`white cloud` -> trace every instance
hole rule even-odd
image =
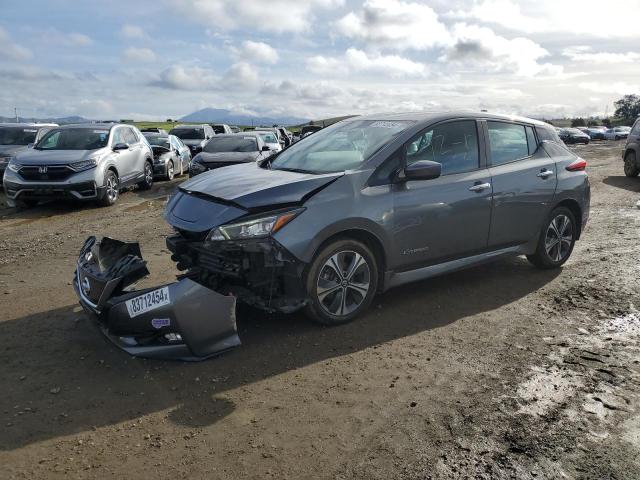
[[[365,52],[361,50],[353,48],[349,48],[345,53],[343,57],[338,58],[334,57],[316,56],[312,57],[307,60],[307,69],[311,72],[320,75],[344,75],[352,73],[364,73],[387,76],[392,78],[407,77],[421,77],[426,75],[427,68],[422,64],[409,59],[394,55],[386,55],[374,54],[370,56]]]
[[[618,82],[583,82],[578,84],[578,87],[585,90],[596,92],[602,94],[608,93],[609,94],[626,95],[624,94],[638,93],[640,90],[640,83],[631,84],[626,82],[616,81]]]
[[[219,77],[212,70],[198,67],[189,67],[187,71],[184,66],[174,65],[160,72],[157,78],[150,82],[150,85],[169,89],[180,90],[204,90],[218,87]]]
[[[512,0],[483,0],[479,2],[451,12],[447,16],[454,18],[476,19],[486,23],[497,24],[505,28],[527,33],[559,32],[565,35],[574,34],[597,37],[640,38],[640,31],[637,27],[637,14],[640,8],[637,0],[618,0],[604,4],[601,0],[573,0],[526,2],[519,2]]]
[[[279,58],[278,51],[266,43],[248,40],[243,42],[240,47],[230,47],[233,54],[241,60],[252,62],[261,63],[274,64],[278,62]]]
[[[232,65],[228,71],[225,74],[223,79],[226,87],[235,88],[248,88],[256,86],[259,80],[259,75],[256,69],[246,62],[240,62]]]
[[[75,32],[63,32],[55,28],[48,28],[41,32],[40,37],[41,35],[42,40],[48,44],[56,44],[69,47],[85,47],[93,44],[93,40],[88,36],[84,34]]]
[[[449,33],[445,25],[439,21],[437,13],[429,6],[418,3],[412,3],[395,0],[367,0],[359,12],[350,12],[335,23],[334,28],[336,33],[345,37],[363,42],[368,45],[398,50],[415,49],[425,49],[440,45],[445,45],[451,43]]]
[[[511,40],[496,34],[490,28],[458,23],[452,28],[452,36],[455,40],[452,46],[446,49],[445,54],[440,57],[440,61],[459,63],[463,69],[473,66],[489,69],[496,72],[504,71],[511,72],[524,76],[534,76],[540,74],[557,74],[562,73],[562,67],[548,63],[539,63],[540,59],[549,56],[549,52],[538,44],[528,38],[518,37]]]
[[[234,30],[246,27],[262,31],[279,33],[286,32],[306,32],[313,26],[314,11],[318,9],[326,9],[342,5],[345,0],[271,0],[266,3],[262,0],[173,0],[176,10],[186,15],[193,20],[207,26],[222,30]]]
[[[8,33],[0,26],[0,59],[15,60],[28,60],[33,56],[32,52],[27,48],[17,44],[12,41]]]
[[[576,62],[585,62],[593,64],[608,64],[631,63],[638,62],[640,59],[640,53],[631,51],[624,53],[598,52],[594,51],[591,46],[573,46],[565,49],[562,53],[565,56]]]
[[[123,56],[125,60],[133,62],[152,62],[156,60],[156,55],[153,50],[147,48],[129,47],[124,51]]]
[[[131,24],[124,24],[121,28],[120,33],[122,37],[132,39],[142,39],[146,37],[145,31],[139,26]]]

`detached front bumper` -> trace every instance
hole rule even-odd
[[[99,243],[94,237],[89,237],[81,250],[73,281],[74,289],[84,310],[96,320],[103,333],[118,347],[135,356],[190,361],[202,360],[219,354],[240,344],[235,321],[235,298],[217,293],[187,278],[168,284],[141,290],[128,290],[129,286],[149,274],[137,243],[128,243],[104,237]]]

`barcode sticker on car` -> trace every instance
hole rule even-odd
[[[130,318],[132,318],[170,303],[169,291],[168,287],[162,287],[162,288],[155,290],[126,301],[126,305]]]

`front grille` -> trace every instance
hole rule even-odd
[[[32,166],[23,166],[19,171],[20,176],[26,180],[33,181],[62,181],[67,179],[75,172],[65,165],[44,165],[40,166],[36,165]]]

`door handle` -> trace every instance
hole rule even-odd
[[[545,179],[554,174],[554,172],[550,170],[544,169],[546,170],[543,170],[537,174],[537,177]]]
[[[470,187],[469,188],[470,191],[475,192],[480,192],[491,187],[491,183],[477,183]]]

